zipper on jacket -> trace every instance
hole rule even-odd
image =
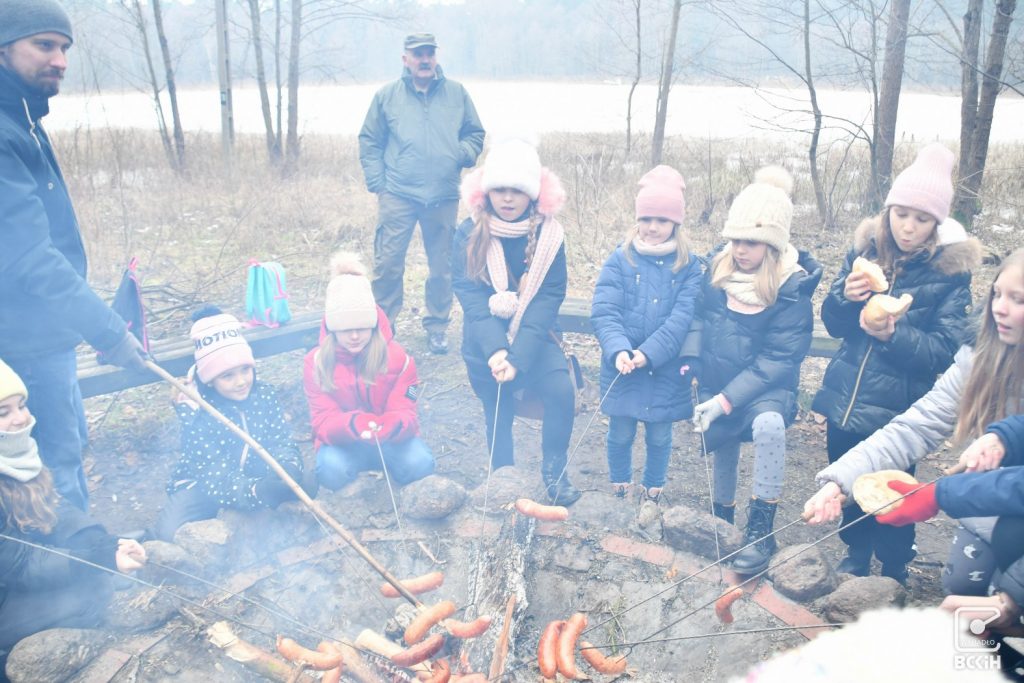
[[[26,99],[22,96],[22,101],[29,127],[29,133],[36,143],[40,150],[42,150],[42,146],[40,141],[35,132],[36,124],[34,120],[32,119],[30,110]]]
[[[857,376],[850,400],[843,417],[840,427],[845,428],[853,408],[864,372],[869,358],[874,347],[872,342],[868,348],[858,370]],[[894,267],[894,273],[888,292],[890,296],[895,289],[896,277],[896,270]]]

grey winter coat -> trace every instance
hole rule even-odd
[[[49,111],[47,99],[29,93],[14,75],[0,66],[0,236],[3,246],[0,250],[0,358],[36,357],[74,349],[84,339],[97,349],[105,350],[115,345],[125,334],[125,324],[92,290],[86,282],[86,256],[73,206],[52,147],[40,121]]]
[[[911,308],[896,324],[896,332],[888,342],[881,342],[861,330],[859,318],[865,303],[846,300],[844,293],[845,281],[857,256],[877,259],[875,245],[885,227],[879,217],[862,221],[855,234],[854,244],[822,305],[821,316],[830,335],[844,341],[827,368],[821,389],[817,392],[812,407],[841,429],[858,434],[867,435],[882,427],[928,391],[939,374],[949,367],[954,354],[963,342],[971,300],[971,271],[981,263],[981,244],[974,238],[969,238],[958,224],[952,229],[939,228],[939,245],[933,255],[923,252],[914,255],[898,266],[896,273],[889,273],[890,294],[897,297],[905,293],[914,296]]]
[[[460,83],[446,79],[438,66],[437,75],[425,94],[417,92],[407,68],[401,78],[382,87],[374,96],[359,134],[360,160],[368,190],[373,193],[388,192],[425,205],[458,199],[461,169],[474,166],[482,149],[485,133],[469,94]]]

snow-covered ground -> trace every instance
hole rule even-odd
[[[466,85],[488,131],[526,129],[541,133],[556,131],[591,132],[624,132],[628,85],[604,83],[467,81]],[[793,138],[793,130],[806,129],[810,124],[805,90],[777,88],[755,90],[741,87],[677,85],[672,89],[667,134],[701,138]],[[54,101],[47,125],[52,129],[116,127],[156,128],[151,97],[140,92],[93,95],[62,95]],[[357,134],[373,94],[381,84],[305,86],[300,90],[300,133]],[[954,140],[958,139],[960,97],[948,94],[904,93],[901,99],[897,140]],[[819,105],[828,118],[825,124],[846,128],[870,123],[869,95],[860,91],[820,91]],[[220,130],[219,93],[213,89],[180,91],[182,115],[186,130],[215,132]],[[1024,99],[1007,95],[998,100],[992,134],[992,142],[1010,142],[1024,139]],[[235,129],[240,133],[262,133],[262,123],[257,90],[248,86],[234,89]],[[653,85],[640,85],[633,99],[633,131],[649,132],[653,126],[656,91]]]

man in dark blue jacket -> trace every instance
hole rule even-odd
[[[403,77],[382,87],[374,97],[359,135],[360,158],[368,190],[378,195],[379,215],[374,242],[374,277],[372,283],[375,299],[387,315],[393,326],[402,306],[406,252],[418,221],[430,270],[425,285],[426,314],[423,320],[432,354],[448,353],[446,334],[452,303],[450,253],[457,212],[461,169],[473,166],[482,149],[485,134],[471,99],[462,84],[446,79],[436,59],[437,42],[432,34],[419,33],[404,39]]]
[[[73,41],[69,17],[56,0],[0,0],[0,241],[0,356],[22,377],[29,389],[29,408],[38,420],[33,433],[45,464],[51,469],[57,489],[68,501],[84,510],[88,508],[88,494],[80,456],[87,436],[83,406],[77,380],[75,348],[83,339],[104,353],[106,361],[145,372],[140,343],[127,330],[125,323],[92,291],[86,281],[86,256],[74,210],[52,146],[39,120],[49,112],[48,99],[57,94],[67,65],[66,53]]]

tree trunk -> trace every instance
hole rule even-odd
[[[998,0],[978,99],[977,115],[971,137],[968,173],[959,179],[958,188],[959,197],[955,210],[969,225],[981,210],[980,193],[986,161],[995,103],[999,93],[1001,75],[1009,31],[1016,5],[1016,0]]]
[[[963,179],[969,175],[972,136],[977,115],[978,99],[978,73],[980,69],[979,54],[981,27],[981,12],[984,0],[969,0],[969,4],[963,18],[964,30],[961,64],[961,94],[962,98],[961,107],[960,152],[958,171],[958,178]]]
[[[875,208],[880,207],[890,187],[892,176],[892,168],[898,107],[904,68],[907,37],[907,29],[911,0],[894,0],[891,9],[886,38],[884,62],[878,108],[877,127],[874,134],[876,162],[875,167]]]
[[[300,47],[302,27],[302,0],[292,0],[292,15],[289,62],[288,67],[288,125],[286,141],[287,159],[286,165],[289,170],[293,169],[299,155],[298,122],[298,99]]]
[[[804,78],[808,92],[814,120],[814,124],[808,151],[809,167],[818,213],[823,225],[827,228],[831,228],[833,224],[819,171],[817,160],[817,151],[822,125],[822,113],[817,98],[816,88],[813,81],[810,33],[811,25],[809,0],[804,0],[803,40],[805,69]]]
[[[274,50],[275,72],[276,116],[276,146],[280,153],[282,146],[282,133],[283,129],[282,122],[283,115],[282,98],[283,88],[281,62],[282,38],[282,27],[283,19],[281,7],[281,0],[275,0],[275,35]]]
[[[652,165],[656,166],[661,163],[663,152],[669,93],[673,77],[675,48],[682,0],[674,0],[672,16],[660,80],[657,104],[655,126],[652,141]]]
[[[631,126],[632,118],[632,103],[634,94],[637,87],[642,76],[642,44],[641,21],[641,10],[642,0],[634,0],[636,40],[636,69],[627,98],[626,127],[626,156],[629,157],[632,145],[632,130]]]
[[[146,24],[140,0],[132,0],[132,11],[134,15],[134,22],[141,38],[142,49],[152,92],[155,112],[157,117],[158,129],[168,162],[172,168],[176,168],[175,159],[160,96],[160,88],[157,79],[151,51],[148,39]]]
[[[260,9],[259,0],[249,0],[253,48],[256,62],[256,74],[266,138],[267,149],[271,162],[276,164],[280,159],[280,151],[274,129],[263,56]]]
[[[163,24],[162,10],[160,0],[152,0],[155,27],[161,52],[165,74],[165,80],[171,109],[175,160],[175,168],[180,171],[185,169],[185,142],[182,124],[177,100],[175,75],[165,30]]]

